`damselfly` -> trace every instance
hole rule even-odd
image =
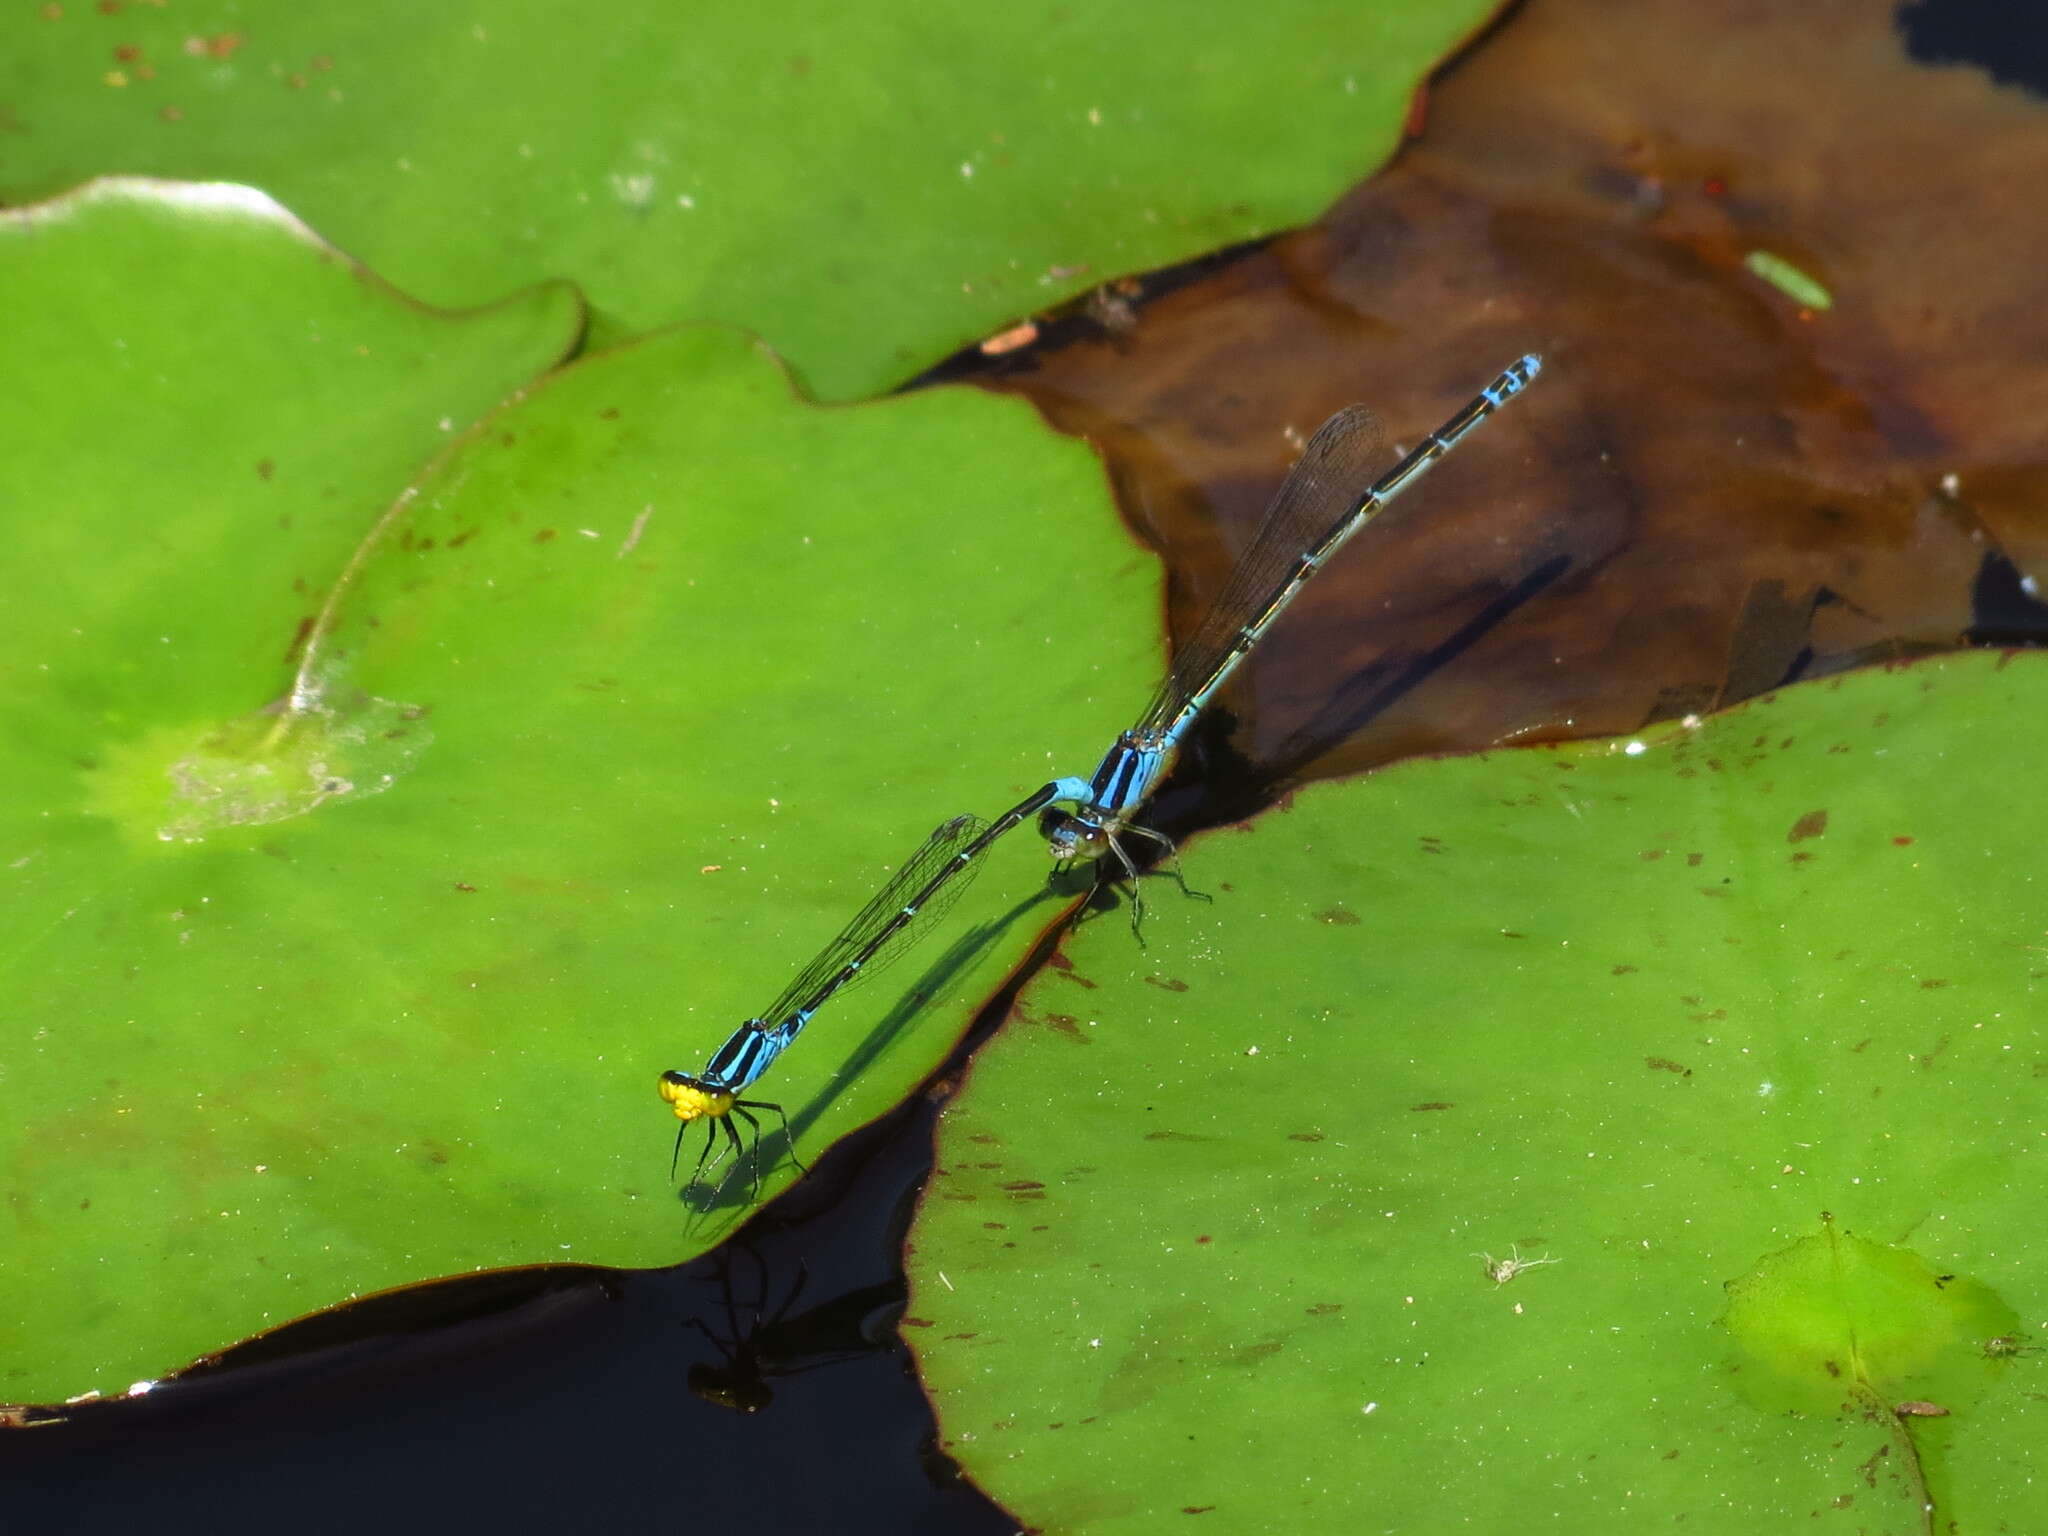
[[[1538,375],[1541,361],[1534,354],[1523,356],[1383,475],[1368,479],[1382,439],[1379,423],[1358,405],[1335,414],[1314,435],[1286,479],[1214,605],[1177,655],[1168,677],[1137,724],[1120,735],[1090,778],[1055,778],[991,823],[966,815],[944,823],[764,1013],[741,1024],[698,1073],[666,1071],[659,1091],[680,1121],[671,1173],[690,1125],[701,1120],[708,1130],[696,1171],[702,1175],[722,1133],[731,1154],[743,1154],[735,1117],[760,1134],[753,1110],[771,1110],[788,1125],[779,1104],[739,1097],[759,1079],[831,997],[905,951],[967,885],[989,845],[1035,813],[1055,858],[1070,862],[1113,853],[1135,883],[1137,868],[1117,837],[1136,833],[1172,850],[1164,836],[1131,822],[1163,779],[1192,723],[1312,575],[1365,523]],[[1132,915],[1135,926],[1140,910],[1134,885]]]

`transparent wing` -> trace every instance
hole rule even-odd
[[[1374,482],[1373,465],[1380,455],[1385,435],[1378,419],[1362,405],[1352,405],[1330,417],[1311,438],[1273,500],[1253,538],[1205,616],[1175,654],[1172,669],[1137,728],[1142,732],[1164,728],[1232,655],[1244,627],[1259,615],[1293,575],[1299,558],[1347,520]]]
[[[978,858],[962,863],[953,862],[988,829],[987,821],[965,814],[943,823],[827,946],[798,975],[760,1018],[772,1029],[803,1006],[820,1004],[831,993],[864,980],[907,952],[959,897],[980,870]],[[831,979],[858,960],[860,969],[838,987],[827,988]],[[914,904],[918,910],[907,919],[902,916],[904,908]]]

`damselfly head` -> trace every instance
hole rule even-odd
[[[1048,808],[1040,817],[1039,831],[1047,840],[1049,854],[1055,861],[1063,863],[1090,861],[1101,857],[1110,845],[1107,830],[1099,821]]]
[[[686,1123],[702,1118],[722,1117],[731,1111],[735,1095],[729,1090],[712,1088],[701,1080],[677,1070],[671,1069],[661,1074],[658,1090],[662,1099],[670,1104],[677,1118]]]

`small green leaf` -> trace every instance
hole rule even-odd
[[[2022,1321],[1993,1291],[1968,1276],[1940,1272],[1910,1250],[1873,1243],[1827,1223],[1820,1232],[1764,1257],[1753,1270],[1728,1285],[1729,1301],[1722,1322],[1738,1344],[1737,1381],[1745,1396],[1764,1411],[1861,1415],[1874,1405],[1887,1413],[1906,1400],[1933,1403],[1950,1412],[1973,1405],[1998,1379],[1998,1361],[1988,1341],[2017,1335]]]
[[[1751,272],[1797,303],[1811,309],[1824,311],[1832,308],[1832,297],[1828,289],[1817,280],[1786,259],[1767,251],[1757,250],[1746,254],[1744,265]]]

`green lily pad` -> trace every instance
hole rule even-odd
[[[1821,1231],[1761,1260],[1753,1271],[1728,1285],[1729,1305],[1721,1321],[1737,1342],[1738,1388],[1765,1412],[1835,1413],[1894,1412],[1901,1403],[1931,1404],[1946,1412],[1971,1406],[1998,1381],[2004,1354],[1993,1341],[2018,1338],[2022,1321],[1991,1290],[1968,1276],[1939,1272],[1911,1250],[1872,1243],[1826,1222]]]
[[[1484,19],[1486,4],[1341,6],[1325,0],[1281,0],[1256,16],[1160,3],[1082,8],[1046,0],[995,8],[902,3],[755,7],[628,0],[582,19],[545,0],[450,7],[370,0],[340,6],[249,0],[224,11],[70,1],[17,8],[0,27],[0,116],[8,151],[0,201],[26,202],[111,170],[258,184],[407,291],[447,304],[480,303],[523,281],[573,276],[618,334],[678,320],[729,320],[765,334],[822,397],[872,394],[999,325],[1120,274],[1168,264],[1307,220],[1392,150],[1418,77]]]
[[[1823,1415],[1880,1426],[1891,1433],[1867,1464],[1872,1485],[1911,1508],[1946,1509],[1956,1501],[1948,1466],[1955,1438],[1951,1417],[1998,1389],[2022,1333],[2020,1318],[1990,1289],[1966,1275],[1939,1272],[1911,1250],[1872,1243],[1825,1222],[1821,1231],[1763,1258],[1751,1272],[1728,1284],[1729,1305],[1721,1320],[1739,1346],[1733,1364],[1742,1397],[1767,1412]]]
[[[1157,569],[1117,528],[1094,459],[1015,403],[957,390],[832,411],[799,405],[774,360],[744,334],[705,327],[663,334],[534,380],[575,337],[580,311],[562,288],[463,317],[419,311],[238,193],[115,191],[6,220],[0,258],[22,317],[8,332],[9,539],[22,580],[0,606],[6,959],[0,1397],[25,1402],[124,1387],[273,1324],[367,1291],[477,1268],[566,1260],[639,1267],[684,1259],[748,1206],[754,1169],[717,1190],[710,1220],[668,1180],[673,1120],[655,1092],[663,1068],[697,1069],[946,815],[995,809],[1099,751],[1156,665]],[[948,1050],[974,1007],[1057,912],[1042,846],[1020,835],[920,955],[826,1012],[768,1080],[806,1157],[901,1098]]]
[[[1412,764],[1303,793],[1288,808],[1185,849],[1186,878],[1214,901],[1182,901],[1160,880],[1142,952],[1117,920],[1088,922],[987,1049],[942,1124],[941,1163],[913,1234],[915,1290],[908,1322],[952,1454],[1023,1522],[1050,1530],[1149,1531],[1210,1511],[1226,1526],[1301,1530],[1606,1529],[1646,1518],[1696,1531],[1819,1530],[2034,1529],[2048,1519],[2048,1496],[2027,1472],[2045,1427],[2032,1347],[2048,1305],[2034,1248],[2044,1201],[2027,1170],[2042,1138],[2044,935],[2036,849],[2048,825],[2029,786],[2048,709],[2048,662],[1981,653],[1841,677],[1631,739]],[[1869,1396],[1789,1398],[1848,1330],[1859,1335]],[[1838,1282],[1816,1300],[1808,1254],[1832,1217]]]

